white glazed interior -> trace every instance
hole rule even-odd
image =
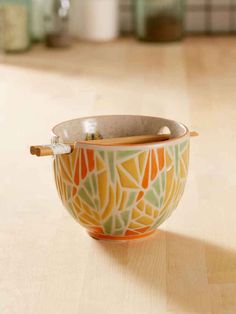
[[[113,115],[109,116],[99,116],[80,118],[63,122],[55,126],[52,130],[54,136],[58,137],[60,142],[68,143],[83,140],[85,140],[87,134],[96,133],[101,134],[103,138],[111,138],[129,136],[139,135],[158,134],[163,132],[163,129],[167,127],[170,131],[171,135],[171,139],[178,139],[184,136],[188,133],[188,129],[180,123],[171,120],[155,117],[129,115]]]

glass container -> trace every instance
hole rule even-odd
[[[184,35],[184,13],[185,11],[184,0],[135,0],[134,4],[135,12],[135,26],[136,36],[141,40],[153,42],[167,42],[181,40]]]
[[[71,42],[70,27],[70,13],[71,5],[70,0],[52,0],[48,2],[49,5],[46,11],[45,20],[45,33],[46,45],[50,47],[65,47],[70,46]]]
[[[109,41],[116,39],[119,35],[119,0],[76,0],[73,5],[75,8],[72,15],[73,23],[73,31],[76,37],[88,41],[102,42]]]
[[[0,0],[0,43],[1,49],[7,52],[18,52],[27,50],[30,46],[30,0]]]
[[[34,42],[36,42],[40,41],[44,39],[45,32],[44,19],[45,11],[45,7],[47,3],[48,0],[30,0],[32,1],[31,10],[31,37]]]

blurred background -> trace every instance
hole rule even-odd
[[[67,47],[72,45],[75,39],[88,41],[103,42],[113,40],[120,36],[133,35],[138,39],[150,42],[169,42],[183,39],[190,34],[205,34],[209,35],[224,34],[234,34],[236,30],[236,0],[121,0],[9,0],[0,0],[0,40],[2,51],[9,52],[16,52],[28,50],[33,43],[42,41],[49,47]]]

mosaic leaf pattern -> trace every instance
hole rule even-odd
[[[156,149],[123,151],[106,151],[77,148],[69,155],[59,155],[54,158],[54,169],[56,184],[61,200],[72,216],[86,228],[91,231],[107,235],[127,236],[138,235],[156,229],[172,212],[177,206],[183,193],[188,172],[189,150],[189,140],[185,140],[181,143]]]

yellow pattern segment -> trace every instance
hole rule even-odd
[[[87,227],[91,226],[89,222],[81,217],[77,218],[79,219],[80,223],[86,227]]]
[[[145,204],[143,200],[142,200],[137,204],[137,208],[141,210],[142,212],[144,210],[145,206]]]
[[[63,164],[70,178],[70,182],[72,177],[72,172],[70,160],[70,155],[64,154],[66,155],[61,155],[60,158],[61,158],[60,160]]]
[[[172,203],[175,201],[175,194],[178,186],[176,180],[175,180],[173,184],[172,189],[169,194],[169,197],[167,198],[163,208],[162,211],[165,211],[170,205]]]
[[[172,158],[170,157],[172,156],[170,156],[168,151],[166,151],[166,168],[168,169],[172,166],[173,162]]]
[[[165,205],[169,198],[169,196],[171,192],[172,185],[174,178],[174,167],[172,167],[168,172],[167,170],[166,179],[166,188],[164,201],[163,203],[165,208]]]
[[[184,163],[182,159],[180,161],[180,177],[182,178],[186,178],[187,175]]]
[[[77,221],[78,217],[78,212],[76,206],[72,203],[71,202],[70,207],[73,212],[73,214],[76,218]]]
[[[134,189],[138,188],[137,184],[127,176],[123,170],[118,166],[117,169],[119,174],[120,180],[122,187],[127,188],[134,188]]]
[[[85,220],[90,224],[97,226],[99,226],[99,222],[94,219],[90,216],[87,214],[85,213],[81,215],[80,218],[81,220],[81,218]]]
[[[81,208],[76,204],[78,203],[73,202],[73,204],[76,214],[79,214],[81,212]]]
[[[138,184],[139,180],[139,176],[137,166],[136,168],[135,158],[131,158],[133,159],[130,159],[122,163],[122,165],[131,176],[135,179]]]
[[[144,225],[151,225],[153,223],[153,219],[150,219],[152,218],[145,216],[141,216],[143,217],[138,218],[136,221]]]
[[[85,212],[90,215],[92,215],[92,210],[90,209],[88,205],[83,202],[83,204],[82,202],[84,211]]]
[[[77,195],[74,199],[74,201],[79,208],[81,208],[81,203],[79,198],[78,197]]]
[[[105,167],[104,163],[100,157],[98,155],[96,158],[96,167],[97,171],[103,170]]]
[[[100,217],[99,214],[95,211],[93,211],[93,214],[96,220],[97,219],[99,221],[100,221]]]
[[[134,222],[131,222],[128,227],[128,229],[133,229],[142,228],[142,225],[138,224]]]
[[[147,215],[152,216],[152,208],[148,203],[146,206],[146,210],[145,210]]]
[[[63,202],[66,202],[67,201],[66,196],[66,185],[62,180],[62,192]]]
[[[159,211],[158,210],[154,210],[154,218],[155,218],[159,215]]]
[[[141,213],[136,209],[134,208],[132,211],[132,219],[136,219],[136,218],[140,217]]]
[[[148,152],[144,152],[140,154],[139,154],[138,158],[139,162],[139,167],[140,175],[143,176],[144,169],[145,169],[147,157]]]
[[[69,176],[65,169],[65,165],[64,167],[62,156],[57,157],[59,158],[60,168],[60,174],[58,175],[61,175],[64,181],[70,182],[71,184],[72,180],[70,176]]]

